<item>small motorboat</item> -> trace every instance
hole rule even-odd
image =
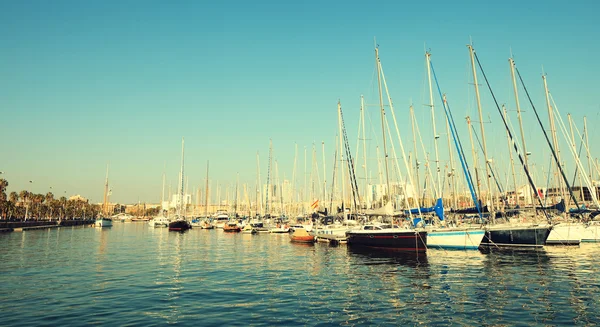
[[[223,231],[226,232],[241,232],[241,227],[235,222],[227,222],[223,227]]]
[[[315,239],[314,235],[309,234],[305,228],[295,228],[293,232],[293,233],[290,234],[290,238],[291,242],[302,243],[314,243]]]
[[[251,224],[246,224],[242,230],[242,233],[247,234],[257,234],[258,232]]]
[[[168,227],[169,231],[177,231],[181,232],[186,231],[192,228],[191,224],[186,220],[175,220],[177,221],[170,222]]]

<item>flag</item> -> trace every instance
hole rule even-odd
[[[319,201],[318,199],[316,200],[311,204],[311,208],[315,209],[316,208],[318,207]]]

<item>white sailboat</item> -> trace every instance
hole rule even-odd
[[[154,228],[163,227],[168,227],[170,222],[170,220],[164,215],[164,211],[162,207],[164,202],[165,184],[165,173],[163,172],[162,190],[161,197],[161,213],[152,219],[148,222],[149,226]]]
[[[109,191],[108,176],[108,165],[107,163],[107,168],[104,194],[103,209],[100,217],[98,217],[95,221],[95,226],[98,227],[111,227],[112,225],[112,219],[108,217],[108,199],[110,195]]]

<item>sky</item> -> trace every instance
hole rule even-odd
[[[598,96],[600,66],[595,58],[600,50],[600,23],[595,19],[600,6],[597,1],[448,1],[367,3],[363,1],[69,1],[0,1],[0,118],[0,170],[9,182],[9,191],[28,190],[39,193],[53,191],[57,196],[80,194],[98,203],[102,198],[107,163],[113,203],[158,202],[161,195],[163,173],[174,191],[180,167],[181,138],[185,136],[185,172],[191,189],[204,186],[208,161],[211,188],[233,189],[237,179],[253,188],[257,178],[257,156],[259,152],[261,184],[266,182],[270,138],[280,180],[292,179],[296,145],[298,146],[296,184],[304,184],[304,147],[310,173],[312,148],[315,143],[318,163],[322,168],[321,141],[325,144],[327,176],[330,181],[337,130],[337,101],[341,101],[348,137],[354,152],[358,135],[360,96],[364,95],[367,105],[368,158],[373,161],[376,146],[382,144],[373,46],[377,44],[406,152],[413,151],[408,107],[412,102],[426,149],[433,156],[433,139],[424,52],[428,48],[443,92],[448,96],[463,142],[469,142],[464,116],[477,116],[467,44],[472,42],[500,104],[506,104],[515,127],[517,123],[508,62],[511,52],[545,124],[548,120],[541,75],[546,72],[550,91],[565,120],[568,112],[582,131],[583,115],[588,117],[592,153],[598,153],[596,144],[600,107]],[[504,176],[508,168],[506,134],[495,106],[479,74],[488,150]],[[542,181],[550,154],[522,90],[520,95],[528,145]],[[438,134],[445,134],[444,118],[438,94],[433,94]],[[441,163],[449,151],[440,145]],[[376,176],[374,160],[369,169]]]

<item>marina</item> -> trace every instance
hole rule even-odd
[[[342,1],[234,1],[132,2],[63,0],[59,2],[0,2],[3,48],[0,142],[0,326],[480,326],[600,326],[600,121],[599,83],[600,65],[588,55],[600,52],[597,15],[600,2],[536,1],[531,3],[446,1],[365,3]]]

